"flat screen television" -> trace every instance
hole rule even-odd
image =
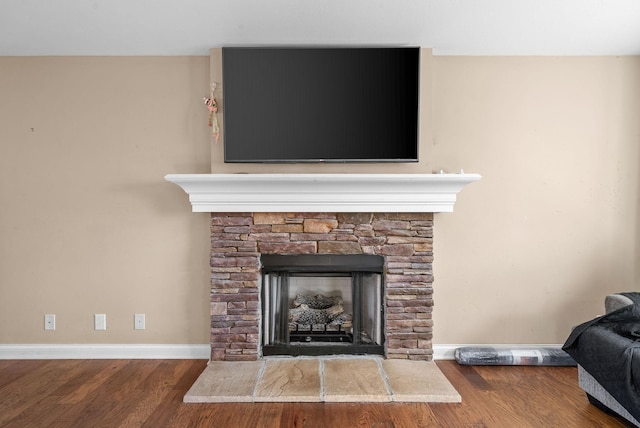
[[[222,49],[223,73],[221,110],[224,118],[224,160],[229,163],[346,162],[418,162],[419,77],[420,49],[416,47],[360,47],[356,48],[278,47],[263,48],[229,47]]]

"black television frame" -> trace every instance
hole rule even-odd
[[[224,163],[231,163],[367,163],[415,163],[419,161],[419,150],[420,100],[420,47],[379,47],[375,46],[361,47],[297,47],[286,46],[284,47],[222,47],[223,69],[223,101],[221,106],[223,114],[223,129]],[[234,155],[229,157],[229,145],[234,143],[227,138],[229,130],[228,124],[229,118],[227,114],[231,95],[225,85],[225,76],[231,72],[225,67],[225,58],[230,51],[249,50],[290,52],[297,51],[341,50],[345,52],[352,50],[389,50],[391,49],[402,51],[402,55],[412,55],[411,60],[415,62],[411,71],[411,80],[408,84],[412,88],[406,92],[412,97],[409,101],[411,105],[410,118],[411,125],[406,127],[410,143],[403,143],[406,156],[396,157],[385,156],[381,157],[353,156],[348,157],[336,156],[321,156],[317,157],[307,156],[300,156],[288,158],[263,156],[250,157]],[[385,88],[383,87],[378,89],[372,88],[372,91],[377,91],[382,102],[384,102]]]

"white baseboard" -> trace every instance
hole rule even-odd
[[[0,360],[5,359],[210,359],[210,344],[187,345],[183,344],[0,344]]]
[[[179,344],[0,344],[0,360],[13,359],[210,359],[210,344],[189,345]],[[504,348],[514,349],[561,348],[561,344],[441,344],[433,346],[433,360],[455,360],[455,349],[468,346]]]
[[[462,347],[487,347],[503,349],[528,349],[551,348],[561,349],[562,344],[441,344],[439,345],[433,344],[433,360],[451,360],[455,359],[455,349]]]

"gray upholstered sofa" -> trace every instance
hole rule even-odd
[[[630,408],[629,399],[625,398],[627,402],[626,408],[608,391],[612,388],[606,388],[584,367],[580,364],[581,354],[573,355],[578,363],[578,378],[580,387],[586,392],[590,402],[605,411],[614,413],[625,419],[634,425],[640,427],[640,421],[631,414],[629,410],[633,411],[637,415],[638,411],[634,408]],[[621,294],[612,294],[605,297],[605,308],[606,314],[610,314],[621,309],[634,304],[634,300]],[[611,357],[605,353],[605,356],[589,357],[585,361],[593,368],[593,362]],[[604,339],[603,342],[609,342],[609,333],[599,332],[597,337]],[[624,378],[624,382],[631,382],[631,389],[635,389],[634,384],[634,379],[640,376],[632,375],[630,381]],[[636,319],[637,312],[633,312],[632,317],[640,326],[640,319]],[[584,345],[580,352],[591,351]],[[595,373],[601,368],[597,367],[591,370]],[[620,373],[620,382],[623,382],[623,373]],[[602,343],[603,348],[609,346],[609,343]],[[638,401],[631,398],[632,406]],[[634,348],[630,350],[635,353],[635,345],[630,345]],[[623,353],[628,354],[629,347]],[[640,378],[637,378],[635,382],[640,382]],[[615,331],[610,334],[616,336]],[[589,345],[593,348],[593,343]],[[617,395],[618,391],[613,393]]]

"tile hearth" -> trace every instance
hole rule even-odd
[[[269,358],[257,361],[212,361],[184,397],[185,403],[260,402],[443,402],[456,403],[461,402],[461,397],[433,361],[392,360],[375,357],[324,357],[318,358]]]

